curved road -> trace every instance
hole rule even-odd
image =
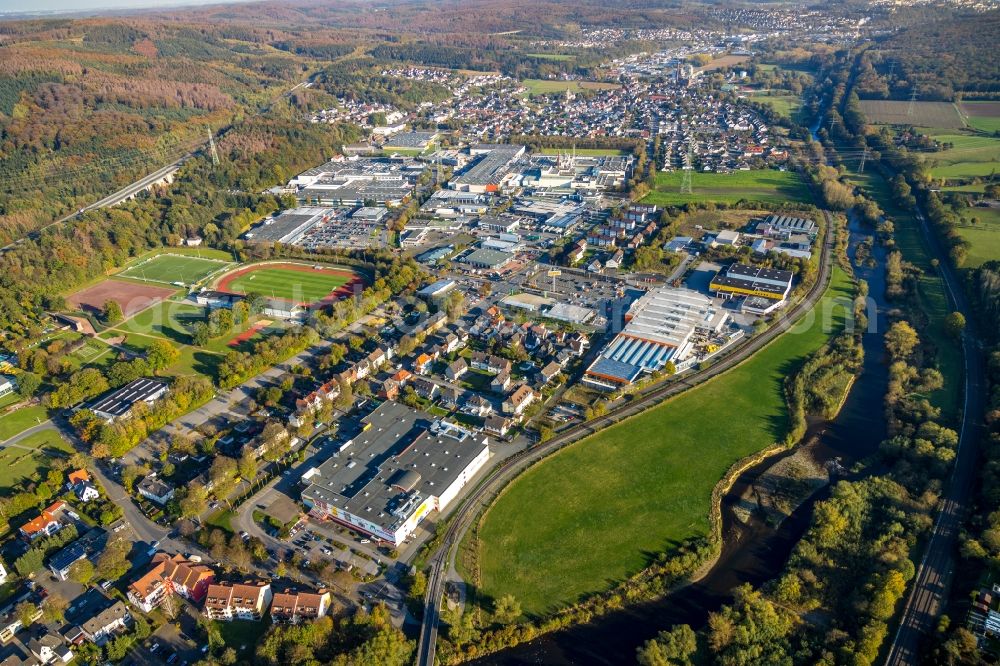
[[[547,442],[509,458],[494,470],[463,502],[455,511],[441,544],[430,561],[431,571],[428,582],[423,621],[418,645],[417,666],[433,666],[440,615],[440,603],[447,571],[452,561],[453,548],[484,507],[522,470],[557,450],[647,409],[734,367],[790,328],[806,312],[816,304],[825,291],[830,277],[833,246],[832,217],[824,210],[827,223],[827,231],[822,249],[817,280],[804,299],[790,309],[781,322],[723,356],[707,369],[698,371],[683,379],[652,387],[637,395],[634,400],[612,410],[604,416],[568,429]]]

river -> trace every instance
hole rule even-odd
[[[756,516],[743,523],[733,511],[746,487],[781,458],[799,450],[820,465],[835,461],[848,468],[855,462],[874,453],[886,434],[882,406],[888,380],[881,336],[886,327],[885,276],[885,249],[876,244],[871,251],[877,267],[855,266],[855,274],[869,283],[869,327],[862,338],[865,355],[862,371],[854,383],[838,416],[832,420],[812,420],[800,446],[767,460],[741,474],[723,499],[723,547],[718,561],[702,579],[660,599],[613,612],[588,623],[552,633],[473,662],[479,664],[518,666],[530,664],[575,665],[615,665],[635,663],[636,648],[659,632],[677,623],[686,623],[697,629],[706,623],[709,614],[731,600],[732,590],[745,582],[757,586],[781,573],[793,548],[810,523],[815,502],[829,495],[830,486],[825,486],[791,513],[777,528]],[[859,243],[873,233],[854,216],[849,219],[850,239],[848,253],[853,261]]]

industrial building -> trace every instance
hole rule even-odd
[[[134,406],[141,401],[150,405],[167,393],[168,385],[164,382],[159,380],[147,378],[139,378],[113,391],[109,392],[92,404],[89,408],[94,414],[108,422],[129,417]]]
[[[695,332],[711,335],[720,332],[728,320],[728,315],[714,305],[711,299],[692,290],[661,287],[650,291],[633,303],[625,317],[626,325],[607,345],[585,373],[583,382],[605,389],[613,389],[633,383],[643,374],[662,370],[669,361],[676,364],[688,357],[694,348]]]
[[[302,478],[302,499],[314,517],[333,520],[350,528],[398,546],[412,533],[423,518],[433,510],[441,511],[451,503],[460,491],[486,463],[490,455],[488,438],[393,401],[386,401],[362,420],[362,432],[343,443],[337,453],[320,465],[309,470]]]
[[[758,229],[758,233],[762,233],[765,235],[771,235],[776,232],[787,234],[806,234],[812,237],[816,237],[818,230],[814,220],[783,215],[772,214],[765,219]]]
[[[478,193],[499,191],[501,185],[510,174],[513,162],[525,153],[525,147],[520,145],[484,144],[471,146],[470,154],[477,158],[463,172],[452,178],[449,184],[450,188],[462,191]]]
[[[771,268],[751,266],[738,263],[734,263],[724,270],[719,272],[712,280],[708,288],[721,298],[733,298],[737,296],[754,296],[782,302],[786,300],[791,290],[793,278],[793,274],[789,271]]]
[[[297,198],[305,204],[335,206],[357,206],[372,203],[391,206],[399,205],[412,193],[414,184],[426,167],[411,158],[400,157],[366,158],[353,157],[335,159],[302,173],[289,181],[288,187],[294,190]]]
[[[503,251],[485,248],[481,248],[474,251],[465,257],[463,262],[475,268],[491,270],[495,270],[504,266],[512,260],[515,255]]]

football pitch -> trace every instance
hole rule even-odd
[[[168,284],[180,283],[189,284],[195,283],[229,266],[230,262],[200,257],[175,254],[160,254],[135,264],[122,271],[119,276],[151,282],[156,282]]]
[[[303,304],[313,303],[327,298],[338,289],[355,280],[356,276],[347,270],[315,269],[308,266],[292,264],[261,266],[243,270],[225,277],[219,286],[222,290],[243,294],[253,293]]]

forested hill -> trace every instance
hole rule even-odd
[[[915,88],[920,99],[953,101],[958,93],[967,98],[1000,96],[1000,58],[996,58],[996,49],[1000,41],[1000,10],[944,19],[917,22],[880,42],[873,54],[868,56],[858,81],[858,92],[863,97],[907,99]]]
[[[294,40],[294,35],[234,26],[163,25],[145,20],[77,20],[0,23],[0,244],[104,196],[180,156],[206,136],[206,129],[227,126],[234,118],[251,111],[302,80],[308,67],[302,57],[266,43],[280,38]]]

